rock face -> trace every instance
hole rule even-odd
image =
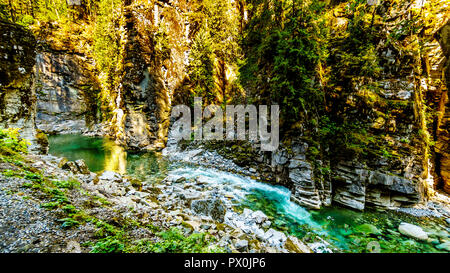
[[[301,205],[309,208],[318,209],[323,205],[330,205],[330,200],[331,188],[329,183],[315,179],[314,177],[312,165],[306,160],[306,152],[309,147],[305,144],[301,145],[293,145],[293,151],[294,155],[288,162],[287,167],[289,175],[288,176],[293,185],[293,193],[291,197],[292,200]]]
[[[431,54],[431,64],[430,64],[432,75],[439,80],[443,79],[442,84],[435,89],[440,93],[438,106],[437,129],[436,135],[437,139],[435,150],[436,154],[436,172],[439,175],[436,178],[438,186],[443,188],[448,193],[450,193],[450,112],[450,60],[450,21],[436,33],[441,50],[436,52],[438,54]]]
[[[33,68],[35,64],[35,47],[36,41],[33,35],[22,27],[15,24],[0,21],[0,33],[1,33],[0,46],[0,127],[20,128],[21,136],[31,142],[30,150],[34,152],[41,150],[40,146],[36,138],[37,133],[35,125],[35,110],[36,106],[35,85],[35,78]]]
[[[336,176],[333,179],[333,189],[334,187],[333,201],[345,206],[359,210],[363,210],[367,205],[380,208],[399,207],[406,206],[417,203],[420,199],[420,195],[418,185],[406,178],[386,174],[379,171],[370,171],[357,164],[342,163],[341,162],[335,169]]]
[[[175,91],[182,83],[185,77],[186,55],[188,51],[189,27],[187,19],[184,15],[187,11],[189,5],[184,1],[175,1],[168,4],[162,1],[147,2],[139,5],[132,4],[125,7],[125,17],[127,22],[125,26],[128,37],[125,47],[126,56],[124,58],[124,62],[128,68],[123,79],[123,95],[118,116],[116,120],[122,122],[117,122],[118,130],[123,130],[123,136],[119,141],[123,144],[133,149],[159,149],[164,148],[168,131],[171,103]]]
[[[97,112],[97,105],[96,98],[99,91],[95,80],[92,74],[92,66],[87,58],[81,55],[68,52],[60,51],[56,52],[42,47],[36,56],[37,84],[36,92],[37,98],[37,103],[36,124],[38,128],[47,133],[81,133],[87,131],[89,126],[91,126],[98,121]]]

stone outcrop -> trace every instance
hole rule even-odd
[[[164,147],[167,139],[172,98],[176,89],[180,87],[186,75],[185,69],[189,30],[188,21],[184,15],[187,11],[188,6],[185,1],[175,1],[168,3],[164,1],[155,1],[151,3],[131,3],[125,7],[126,29],[128,37],[124,59],[126,71],[123,81],[124,92],[122,105],[118,107],[123,111],[124,138],[120,142],[133,149],[160,149]]]
[[[437,181],[438,186],[442,187],[447,193],[450,193],[450,110],[450,102],[449,98],[450,86],[450,21],[436,33],[436,35],[441,49],[440,53],[431,60],[436,60],[430,64],[430,68],[434,75],[441,83],[437,89],[440,94],[437,107],[438,115],[436,123],[436,145],[435,149],[436,155],[436,173],[438,174]]]
[[[0,120],[0,127],[9,128],[20,128],[20,132],[22,137],[30,141],[30,150],[36,152],[40,150],[39,144],[36,137],[37,133],[35,125],[35,112],[36,104],[34,67],[35,63],[35,47],[36,41],[33,35],[29,31],[18,25],[6,22],[0,21]]]
[[[419,185],[408,179],[393,175],[386,174],[379,171],[372,171],[365,168],[359,164],[354,164],[347,162],[340,162],[335,169],[335,175],[333,178],[333,201],[347,207],[362,210],[367,206],[381,208],[400,207],[412,205],[420,201]]]
[[[353,209],[362,210],[367,207],[388,208],[410,206],[421,200],[421,184],[401,176],[390,174],[358,163],[348,162],[340,162],[331,167],[333,174],[329,180],[323,177],[318,179],[314,174],[314,168],[306,159],[305,153],[308,145],[299,145],[292,148],[299,153],[289,156],[287,154],[283,157],[283,152],[277,152],[272,155],[274,165],[279,164],[278,168],[285,168],[288,173],[288,178],[291,183],[292,192],[291,199],[302,206],[315,209],[318,209],[324,206],[329,206],[333,202]]]
[[[293,185],[293,192],[291,199],[302,206],[319,210],[322,205],[330,205],[330,200],[329,198],[331,193],[330,184],[328,183],[324,185],[323,181],[318,181],[314,179],[313,166],[306,159],[306,152],[309,147],[305,144],[299,145],[293,147],[294,156],[289,161],[287,167],[289,174],[288,176]]]
[[[85,56],[65,51],[58,51],[41,48],[36,57],[37,82],[36,87],[37,102],[36,127],[45,132],[54,134],[69,133],[82,133],[88,131],[98,120],[97,101],[98,88],[93,73],[93,67]]]

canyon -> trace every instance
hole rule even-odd
[[[177,120],[171,117],[172,109],[181,104],[191,106],[198,86],[204,87],[191,71],[198,68],[196,53],[202,42],[202,19],[198,19],[198,1],[171,0],[137,1],[120,1],[117,11],[117,50],[114,61],[107,70],[99,65],[103,60],[91,52],[95,50],[95,43],[80,30],[65,33],[66,38],[60,38],[61,22],[27,28],[15,23],[0,19],[0,128],[20,128],[21,137],[30,141],[29,152],[35,155],[48,153],[48,136],[71,134],[111,139],[118,147],[116,151],[148,152],[156,151],[169,158],[194,162],[225,171],[242,174],[262,182],[287,188],[292,202],[307,209],[318,210],[330,207],[343,207],[359,211],[370,209],[387,210],[429,209],[429,205],[450,194],[450,22],[448,1],[427,1],[427,6],[420,6],[418,1],[395,2],[387,1],[372,9],[368,7],[361,20],[350,8],[353,1],[326,1],[324,10],[320,14],[326,18],[324,26],[330,32],[321,42],[329,44],[326,60],[322,60],[310,71],[319,71],[310,79],[314,88],[321,91],[319,110],[305,107],[293,116],[289,111],[298,105],[281,104],[277,97],[267,95],[268,86],[279,77],[268,72],[273,65],[265,55],[257,60],[257,68],[251,68],[254,78],[237,80],[238,74],[243,75],[254,51],[252,27],[260,27],[264,8],[277,12],[271,1],[228,1],[222,6],[201,6],[205,9],[223,9],[231,29],[227,31],[229,45],[223,41],[224,49],[218,48],[211,65],[212,85],[207,102],[223,106],[231,104],[280,104],[281,113],[280,144],[276,151],[267,151],[258,140],[209,140],[175,139],[173,127]],[[372,48],[353,54],[363,60],[356,68],[347,48],[353,34],[358,22],[376,28],[376,35],[361,44],[369,44]],[[219,52],[230,52],[235,42],[240,40],[239,51],[233,59]],[[212,20],[207,27],[211,36],[221,37]],[[79,19],[76,23],[80,29],[89,29],[91,22]],[[412,17],[424,23],[416,29],[408,28]],[[316,19],[304,25],[304,29],[317,29]],[[378,63],[367,73],[363,61]],[[286,20],[281,30],[285,32],[290,21]],[[305,98],[299,105],[306,105],[309,97]]]

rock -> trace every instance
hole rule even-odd
[[[248,248],[248,241],[246,240],[239,240],[234,244],[236,245],[234,245],[237,250],[244,251]]]
[[[447,241],[438,245],[436,245],[436,248],[440,250],[442,250],[449,251],[450,253],[450,241]]]
[[[67,244],[66,249],[67,253],[81,253],[81,247],[79,243],[73,240],[70,240]]]
[[[248,220],[249,220],[249,219],[251,216],[253,212],[253,211],[247,208],[244,208],[242,215],[242,216]]]
[[[382,185],[389,186],[393,184],[393,176],[382,173],[378,171],[374,171],[370,173],[368,180],[369,183],[375,185]]]
[[[37,82],[39,86],[39,91],[36,95],[37,100],[36,115],[36,126],[44,132],[58,134],[64,134],[83,133],[87,131],[91,131],[86,121],[95,119],[95,113],[98,107],[95,98],[90,94],[95,87],[91,79],[95,77],[92,72],[92,62],[84,56],[69,53],[65,51],[54,51],[40,50],[36,57],[36,69],[38,73]]]
[[[312,251],[315,253],[332,253],[332,250],[328,248],[328,245],[323,242],[315,242],[307,245],[312,249]]]
[[[78,174],[79,172],[79,170],[76,164],[74,163],[76,162],[69,161],[65,162],[62,166],[62,169],[67,170],[73,173],[74,174]]]
[[[447,239],[450,238],[450,234],[446,231],[444,230],[440,230],[435,232],[434,233],[435,236],[443,239]]]
[[[220,199],[216,198],[212,200],[207,199],[195,200],[194,199],[191,203],[191,208],[195,213],[204,215],[209,216],[214,220],[221,222],[223,222],[226,211],[226,209],[223,203]]]
[[[371,127],[375,129],[380,129],[385,125],[385,121],[382,117],[378,117],[372,124]]]
[[[450,218],[446,218],[445,220],[448,225],[450,225]]]
[[[80,175],[82,174],[77,175],[78,180],[79,180],[86,184],[90,184],[90,183],[94,184],[94,185],[98,183],[99,180],[97,174],[92,172],[87,175]]]
[[[428,236],[426,232],[420,227],[412,224],[406,223],[401,223],[398,229],[400,233],[409,237],[420,240],[427,240],[428,238]]]
[[[83,159],[81,159],[76,161],[75,162],[75,163],[77,166],[81,174],[90,174],[90,171],[87,165]]]
[[[37,133],[35,124],[36,112],[35,114],[36,104],[36,82],[34,70],[36,59],[36,40],[33,34],[27,28],[1,19],[0,24],[0,33],[1,33],[0,46],[0,128],[20,128],[20,136],[30,142],[28,148],[30,152],[37,153],[45,148],[40,148],[36,135]]]
[[[281,246],[286,240],[287,239],[285,234],[281,232],[275,230],[271,228],[265,233],[264,237],[265,241],[267,241],[270,246]]]
[[[62,159],[61,157],[58,163],[58,168],[62,168],[65,164],[66,163],[68,162],[68,159],[64,157]]]
[[[210,182],[210,178],[209,178],[205,176],[201,175],[197,177],[196,180],[196,184],[202,185],[209,184]]]
[[[211,227],[211,225],[207,224],[203,224],[199,227],[204,230],[209,230]]]
[[[183,199],[189,202],[193,200],[198,199],[202,196],[201,192],[200,192],[193,190],[188,190],[184,192],[179,194],[181,199]]]
[[[435,245],[439,245],[440,243],[441,242],[437,239],[428,238],[427,241],[427,242],[432,244]]]
[[[109,181],[118,182],[122,181],[122,176],[119,174],[115,172],[111,171],[105,171],[100,175],[99,180],[105,180]]]
[[[258,210],[259,211],[256,211],[252,213],[252,217],[255,221],[257,224],[261,224],[267,220],[268,218],[263,212]]]
[[[200,229],[201,225],[201,223],[197,221],[193,220],[188,221],[182,222],[182,225],[186,227],[191,229],[193,231],[198,231]]]
[[[253,231],[255,232],[253,232],[255,236],[258,240],[264,240],[265,233],[263,229],[257,228],[257,229]]]
[[[418,194],[417,185],[410,180],[405,178],[399,177],[394,177],[394,179],[393,184],[388,187],[389,190],[403,194],[410,195],[414,195],[415,198],[418,199]]]
[[[286,155],[286,151],[279,149],[278,149],[272,153],[272,166],[281,165],[283,165],[287,163],[288,159]]]
[[[285,244],[285,248],[289,251],[295,253],[312,253],[313,251],[305,244],[296,237],[294,236],[289,236],[286,240]]]
[[[180,183],[186,181],[186,178],[182,176],[178,175],[171,174],[169,175],[163,180],[166,181],[174,183]]]
[[[311,164],[305,160],[303,154],[299,154],[290,160],[288,167],[289,169],[289,178],[292,182],[294,186],[293,194],[291,196],[291,200],[296,203],[302,206],[313,209],[320,209],[322,203],[316,183],[313,178],[313,169]]]
[[[269,228],[271,225],[271,221],[267,220],[262,224],[263,229],[264,228]]]

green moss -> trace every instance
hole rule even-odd
[[[56,187],[66,189],[72,189],[76,186],[78,186],[81,184],[77,181],[72,179],[64,181],[55,181],[53,182]]]

